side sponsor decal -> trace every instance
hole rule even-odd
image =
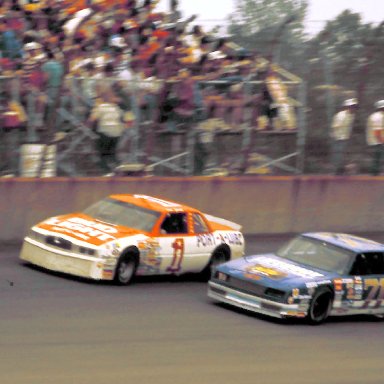
[[[356,309],[372,309],[379,308],[384,306],[384,278],[368,278],[364,279],[358,275],[353,278],[345,279],[335,279],[333,283],[335,288],[335,307],[341,307],[345,309],[352,307]]]
[[[147,239],[138,243],[138,247],[140,251],[140,265],[138,269],[137,273],[142,275],[159,274],[160,272],[161,259],[160,254],[160,247],[159,243],[156,239],[151,238]]]
[[[195,237],[197,237],[197,247],[204,247],[211,246],[215,246],[216,244],[215,236],[212,234],[199,234]]]
[[[230,245],[238,245],[240,246],[244,245],[244,241],[243,236],[240,232],[221,232],[217,231],[211,234],[201,234],[197,235],[197,247],[203,247],[210,246],[218,244],[223,243]]]
[[[232,245],[243,245],[243,243],[244,243],[242,234],[238,232],[221,232],[219,235],[221,241],[227,244]]]

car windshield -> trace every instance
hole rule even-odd
[[[325,242],[320,241],[300,236],[295,238],[282,247],[277,251],[277,255],[283,258],[296,262],[304,264],[311,267],[331,272],[335,272],[339,274],[344,274],[348,272],[353,253],[341,248],[336,247]]]
[[[154,226],[161,214],[160,212],[155,211],[140,207],[130,203],[124,202],[110,198],[106,198],[94,204],[86,209],[83,213],[96,219],[101,221],[120,226],[123,226],[148,232],[152,230]]]

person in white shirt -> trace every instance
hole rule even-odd
[[[349,99],[345,100],[342,106],[342,110],[335,115],[332,121],[331,130],[330,134],[332,141],[332,155],[331,159],[334,169],[335,174],[339,175],[344,173],[344,155],[347,144],[351,136],[353,126],[358,103],[356,99]]]
[[[382,160],[384,157],[384,100],[380,100],[375,103],[375,111],[368,117],[366,131],[366,138],[367,144],[371,149],[372,159],[371,172],[373,175],[377,175],[380,173]]]
[[[96,146],[100,156],[100,165],[103,172],[112,172],[118,164],[117,153],[117,149],[120,139],[123,135],[126,129],[132,127],[133,116],[130,111],[124,111],[119,107],[117,98],[111,89],[106,88],[101,92],[99,102],[96,102],[92,110],[87,124],[94,127],[98,137],[96,144]]]

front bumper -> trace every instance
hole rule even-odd
[[[208,296],[215,300],[241,308],[246,310],[277,318],[281,318],[296,317],[301,318],[306,316],[308,311],[308,304],[289,304],[281,303],[265,299],[249,294],[209,281],[208,286]]]
[[[57,249],[46,244],[43,244],[27,237],[24,240],[20,255],[20,259],[40,267],[53,271],[60,272],[80,277],[83,277],[98,280],[112,280],[114,276],[114,265],[105,261],[105,260],[95,257],[80,255],[75,253]]]

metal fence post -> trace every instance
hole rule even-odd
[[[306,114],[307,102],[307,84],[304,80],[299,83],[299,98],[300,106],[298,110],[298,121],[297,144],[297,151],[298,153],[296,166],[298,173],[302,174],[304,173],[305,159],[305,151],[307,128]]]
[[[35,98],[33,92],[29,91],[27,95],[27,114],[28,118],[27,125],[27,142],[30,143],[34,143],[40,140],[39,139],[39,138],[36,131],[36,127],[35,123],[36,119],[35,106],[35,102],[34,104]]]

